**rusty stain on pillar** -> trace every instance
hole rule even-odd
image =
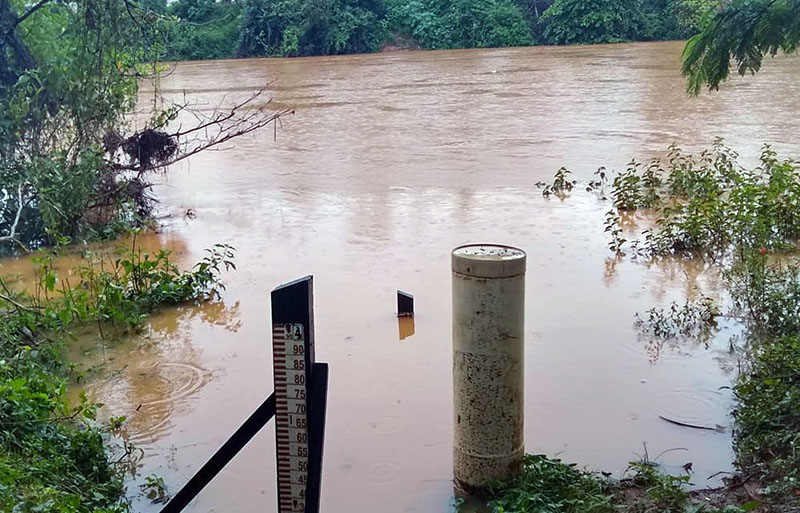
[[[520,468],[524,452],[524,285],[526,265],[526,253],[519,249],[503,245],[483,244],[458,247],[452,253],[453,291],[453,373],[454,395],[454,476],[457,487],[471,493],[478,493],[492,481],[507,479],[515,475]]]

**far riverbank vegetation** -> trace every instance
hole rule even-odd
[[[713,0],[597,0],[589,2],[577,0],[347,0],[312,2],[297,0],[179,0],[169,3],[165,0],[142,0],[141,7],[159,15],[164,22],[164,58],[170,60],[207,59],[258,56],[300,56],[376,52],[383,49],[402,48],[438,49],[561,44],[577,44],[686,39],[698,32],[704,17],[717,3]]]

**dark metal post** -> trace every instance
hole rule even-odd
[[[320,513],[320,501],[325,432],[327,401],[328,379],[329,369],[327,363],[316,363],[313,368],[311,387],[311,406],[309,420],[309,466],[308,485],[306,489],[306,506],[305,513]]]
[[[398,317],[414,317],[414,296],[408,293],[397,290],[397,313]]]
[[[308,276],[280,286],[271,292],[272,314],[272,324],[301,324],[305,327],[306,341],[310,350],[306,352],[306,368],[311,369],[315,361],[314,348],[313,286],[313,276]]]

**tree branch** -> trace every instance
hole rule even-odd
[[[33,6],[26,12],[22,15],[17,18],[12,26],[9,30],[9,34],[18,26],[34,13],[53,0],[41,0]]]
[[[282,117],[295,112],[289,109],[268,112],[269,101],[259,106],[253,103],[264,94],[265,89],[262,88],[227,110],[217,109],[210,115],[203,114],[185,104],[177,106],[176,112],[189,111],[197,120],[197,124],[185,130],[180,126],[173,132],[166,134],[177,143],[178,148],[175,154],[164,160],[146,165],[133,159],[129,164],[115,163],[111,165],[118,171],[130,171],[140,175],[158,168],[163,169],[203,151],[213,149],[234,139],[260,129],[272,123],[280,123]],[[120,142],[120,146],[131,139],[131,137]]]
[[[23,191],[23,185],[21,182],[18,186],[18,206],[14,221],[11,227],[8,235],[0,237],[0,243],[4,242],[13,241],[17,241],[16,231],[21,217],[22,211],[24,207],[22,189]]]

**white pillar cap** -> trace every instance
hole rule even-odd
[[[471,244],[455,248],[452,253],[452,271],[459,274],[479,278],[506,278],[524,274],[526,267],[526,253],[522,250],[511,246],[495,244]]]

